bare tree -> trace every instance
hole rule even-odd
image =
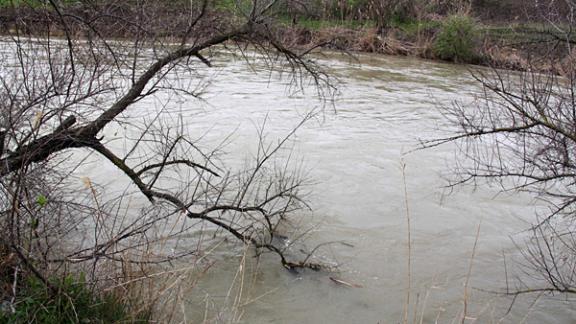
[[[164,242],[184,232],[211,227],[259,250],[275,253],[286,268],[315,267],[308,257],[303,261],[291,261],[286,254],[286,246],[278,243],[278,227],[290,214],[307,206],[302,196],[302,171],[290,169],[287,163],[276,163],[274,157],[300,125],[272,146],[262,136],[254,162],[242,171],[235,172],[218,162],[217,151],[201,150],[178,117],[160,108],[143,119],[132,117],[134,113],[146,109],[142,103],[167,93],[194,100],[200,96],[202,88],[201,69],[211,66],[211,55],[217,46],[232,47],[238,54],[253,50],[260,54],[259,63],[291,75],[294,87],[313,85],[320,91],[331,91],[329,80],[312,61],[304,57],[309,51],[298,52],[287,48],[274,37],[272,14],[278,1],[238,1],[233,12],[219,10],[209,1],[183,2],[174,7],[164,1],[84,1],[67,4],[51,0],[42,6],[21,4],[7,9],[1,27],[4,33],[0,43],[0,122],[1,244],[17,255],[21,263],[50,286],[44,275],[45,270],[77,263],[89,263],[95,273],[101,261],[144,262],[161,263],[196,252],[192,249],[142,260],[134,252],[148,249],[152,241]],[[70,178],[75,168],[84,166],[84,160],[71,163],[69,152],[95,152],[124,175],[149,206],[134,215],[118,215],[126,195],[111,200],[104,195],[105,189],[86,179],[87,194],[82,194],[71,185]],[[124,131],[129,147],[119,147],[106,138],[112,129]],[[156,236],[159,225],[171,229]],[[178,223],[182,215],[192,221]],[[180,76],[197,81],[185,83]]]
[[[530,292],[576,292],[576,241],[575,232],[576,192],[573,187],[576,182],[576,75],[573,47],[576,4],[572,1],[565,1],[569,9],[559,18],[556,12],[541,12],[555,29],[555,37],[549,39],[550,43],[563,52],[562,57],[553,52],[547,57],[552,71],[562,71],[562,76],[553,72],[542,73],[536,69],[522,73],[508,73],[496,70],[474,72],[474,76],[482,87],[478,100],[472,104],[457,103],[444,111],[455,127],[456,135],[442,139],[428,142],[424,146],[433,146],[448,142],[458,142],[462,158],[457,163],[456,176],[452,185],[488,183],[498,185],[504,191],[529,191],[549,205],[549,213],[538,215],[538,221],[533,228],[533,234],[522,249],[526,261],[524,270],[528,277],[520,281],[516,290],[509,287],[508,293],[515,294]]]

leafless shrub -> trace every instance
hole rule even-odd
[[[523,268],[527,278],[521,279],[518,287],[508,287],[507,293],[516,294],[527,292],[573,292],[576,284],[574,263],[576,259],[574,235],[576,193],[573,188],[576,178],[576,72],[571,65],[562,76],[552,73],[541,73],[530,71],[522,73],[508,73],[498,70],[473,72],[482,89],[476,102],[469,104],[458,103],[445,110],[447,118],[451,120],[456,132],[454,136],[426,143],[427,147],[455,141],[459,146],[461,155],[452,185],[494,183],[504,191],[527,191],[548,204],[549,213],[540,215],[532,230],[534,234],[525,241],[526,245],[521,247],[526,261]],[[572,30],[574,25],[573,14],[576,7],[572,6],[560,25],[555,16],[549,16],[550,24],[557,27],[563,41],[556,42],[568,56],[572,56]],[[557,67],[560,63],[550,55],[549,63]],[[565,23],[566,19],[570,21],[569,28]]]
[[[217,152],[200,149],[177,116],[158,108],[161,113],[143,112],[144,119],[133,116],[146,108],[141,103],[165,94],[176,95],[194,101],[202,94],[203,80],[198,70],[211,66],[211,51],[218,45],[232,46],[242,53],[249,49],[258,53],[260,63],[290,75],[293,87],[315,86],[321,96],[329,96],[333,89],[328,78],[314,62],[303,56],[311,51],[294,52],[275,38],[270,14],[277,0],[244,2],[238,8],[240,15],[230,15],[213,8],[209,1],[181,3],[178,11],[164,15],[168,9],[158,1],[127,2],[103,1],[65,5],[50,0],[43,6],[23,6],[12,8],[10,21],[4,22],[0,50],[0,164],[1,246],[17,257],[22,265],[50,286],[45,274],[77,267],[88,269],[91,279],[99,278],[105,263],[157,265],[195,254],[198,250],[181,243],[179,236],[184,232],[207,230],[232,237],[261,251],[275,253],[287,269],[315,266],[309,262],[290,260],[284,246],[276,244],[278,226],[293,213],[307,206],[301,189],[305,182],[299,169],[294,172],[287,162],[277,163],[274,157],[300,126],[274,144],[267,142],[262,131],[255,161],[236,172],[219,162]],[[79,188],[74,169],[88,167],[75,151],[99,155],[101,161],[124,175],[112,183],[112,187],[101,187],[90,179],[83,179],[85,188]],[[124,133],[126,146],[119,147],[106,139],[113,130]],[[183,82],[181,77],[198,78],[198,82]],[[121,192],[115,197],[107,193],[111,188]],[[126,188],[137,189],[137,193],[122,192]],[[127,37],[118,40],[109,37]]]

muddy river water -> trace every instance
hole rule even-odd
[[[331,273],[306,271],[296,274],[286,271],[276,259],[264,257],[256,267],[252,258],[243,259],[243,250],[216,258],[215,264],[192,290],[184,311],[188,319],[201,320],[205,318],[227,321],[234,317],[244,323],[400,323],[404,317],[408,282],[408,242],[406,205],[408,205],[411,224],[410,290],[409,323],[461,322],[465,284],[468,276],[467,322],[542,323],[568,323],[576,320],[575,308],[561,297],[522,296],[509,310],[512,299],[492,293],[505,289],[507,282],[511,285],[518,270],[514,260],[522,261],[512,240],[523,241],[523,232],[533,220],[538,204],[527,194],[503,193],[489,187],[445,189],[457,151],[454,144],[414,151],[420,141],[448,135],[451,127],[437,108],[456,102],[470,104],[479,90],[467,67],[396,57],[361,55],[355,61],[343,56],[322,57],[321,61],[341,83],[333,105],[319,102],[312,87],[303,94],[289,89],[289,79],[282,80],[239,59],[223,57],[213,70],[213,82],[206,90],[205,103],[191,108],[182,102],[178,109],[200,134],[207,131],[204,141],[216,143],[225,134],[231,134],[231,144],[226,146],[231,163],[239,161],[258,143],[257,128],[266,120],[266,132],[271,139],[283,137],[309,110],[321,108],[323,112],[305,124],[294,137],[290,153],[293,160],[302,160],[313,183],[310,199],[313,212],[301,225],[309,228],[306,247],[328,241],[344,241],[318,251],[326,261],[337,265],[337,270]],[[471,256],[479,225],[478,242],[471,268]],[[338,284],[331,279],[341,280],[352,285]],[[239,274],[239,265],[244,262],[245,269]]]
[[[576,305],[562,296],[522,296],[515,300],[495,293],[514,286],[516,276],[522,273],[518,264],[522,259],[514,242],[522,242],[537,210],[542,207],[529,194],[505,193],[487,186],[446,188],[458,149],[453,143],[418,151],[420,141],[449,136],[451,127],[438,108],[458,102],[469,106],[480,89],[470,74],[470,67],[397,57],[359,55],[353,59],[343,55],[327,54],[318,60],[338,82],[339,94],[331,101],[319,100],[313,86],[303,85],[304,92],[290,87],[291,77],[269,72],[261,66],[230,55],[216,56],[213,68],[199,73],[205,88],[202,102],[161,97],[140,103],[153,111],[161,106],[169,113],[181,119],[205,147],[220,145],[225,137],[223,164],[240,167],[258,146],[258,129],[263,123],[267,140],[273,142],[289,133],[310,110],[320,112],[300,128],[281,154],[299,163],[311,181],[308,198],[312,211],[298,216],[298,225],[307,234],[294,250],[310,250],[319,243],[337,241],[341,243],[325,246],[315,253],[319,259],[334,267],[334,271],[287,271],[273,255],[264,255],[259,262],[237,244],[224,243],[206,256],[211,266],[185,290],[178,315],[189,322],[294,323],[401,323],[406,314],[410,323],[444,323],[461,322],[465,298],[467,304],[466,323],[572,323],[576,321]],[[104,163],[80,172],[89,175],[96,182],[118,181],[123,175]],[[145,109],[135,109],[136,114],[150,113]],[[114,130],[106,135],[112,142]],[[410,235],[407,226],[408,214],[410,221]],[[406,305],[409,290],[410,304]]]

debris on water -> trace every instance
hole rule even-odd
[[[295,268],[297,267],[295,267],[288,263],[289,264],[283,264],[283,265],[290,273],[294,275],[298,275],[300,274],[298,270]]]
[[[334,277],[329,277],[329,279],[336,283],[340,285],[342,285],[353,288],[363,288],[363,286],[355,283],[351,283]]]

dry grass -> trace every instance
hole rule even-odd
[[[406,228],[407,245],[406,246],[406,285],[405,296],[403,306],[403,314],[401,322],[406,323],[423,324],[431,319],[426,317],[429,315],[429,302],[433,294],[433,290],[438,289],[442,286],[451,284],[449,281],[439,286],[433,284],[414,296],[412,265],[413,261],[412,222],[412,216],[410,210],[409,192],[406,177],[406,164],[402,160],[400,166],[402,174],[403,191],[405,208]],[[454,307],[455,311],[452,316],[448,317],[452,323],[458,323],[476,322],[480,316],[484,315],[490,311],[494,311],[495,306],[492,301],[485,303],[472,317],[470,314],[471,296],[470,289],[470,285],[480,237],[482,221],[481,220],[476,228],[474,242],[470,254],[468,265],[463,284],[463,292],[461,301],[462,305],[457,312],[458,307],[454,304],[450,308]],[[448,310],[440,306],[436,312],[435,323],[442,323],[441,317],[445,316]],[[491,322],[496,323],[503,321],[505,317],[500,317],[493,315]],[[501,296],[494,295],[491,299],[501,298]],[[433,282],[438,281],[434,278]],[[436,298],[432,297],[433,302]],[[476,303],[475,306],[481,306]],[[529,308],[532,309],[534,305]]]
[[[477,245],[480,234],[481,222],[480,222],[477,228],[475,239],[472,251],[467,274],[464,286],[463,308],[461,320],[461,323],[464,324],[467,319],[469,295],[469,284],[472,272],[473,266],[474,261],[477,249]]]
[[[411,296],[412,284],[412,246],[411,229],[410,208],[406,178],[406,165],[403,160],[401,163],[402,177],[404,191],[405,207],[407,227],[407,267],[406,271],[407,279],[406,298],[404,308],[403,323],[408,323],[408,314],[410,306],[411,301],[410,300]],[[417,305],[414,307],[416,313]],[[414,316],[414,320],[417,318]]]

